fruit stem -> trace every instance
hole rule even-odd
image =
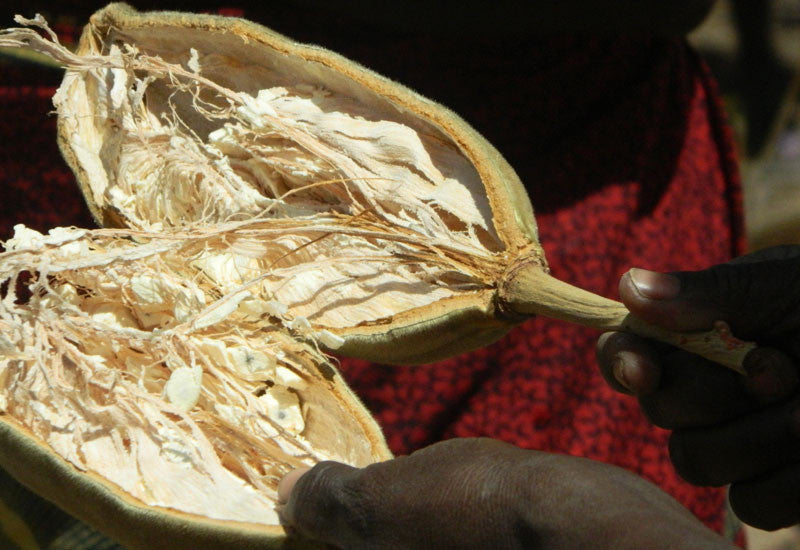
[[[701,356],[744,374],[743,363],[745,355],[755,348],[755,344],[739,340],[732,335],[726,323],[719,321],[710,331],[680,333],[666,330],[637,318],[621,303],[595,294],[559,280],[546,273],[538,262],[523,260],[510,268],[505,274],[498,290],[498,304],[501,311],[510,316],[525,317],[540,315],[606,331],[624,331],[664,342]]]

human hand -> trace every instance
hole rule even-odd
[[[361,469],[326,461],[305,472],[291,472],[279,486],[280,514],[288,528],[307,537],[347,549],[448,548],[474,549],[549,548],[639,549],[732,548],[727,542],[704,526],[684,508],[654,485],[620,468],[587,459],[524,450],[494,439],[449,439],[411,454]]]
[[[693,484],[719,486],[732,483],[729,498],[734,511],[744,522],[763,529],[775,529],[800,522],[800,393],[797,382],[800,353],[800,247],[790,246],[767,249],[703,271],[665,275],[633,269],[620,280],[620,297],[630,311],[645,321],[676,331],[708,330],[718,319],[727,322],[736,337],[757,342],[760,347],[748,354],[743,364],[748,376],[742,376],[690,353],[623,333],[606,333],[598,341],[598,359],[603,375],[615,389],[637,396],[644,412],[654,424],[673,431],[669,442],[671,458],[679,474]]]

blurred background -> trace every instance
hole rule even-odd
[[[736,133],[742,163],[749,242],[752,250],[775,244],[800,243],[800,75],[800,0],[717,0],[714,10],[702,25],[689,38],[701,52],[719,81],[731,123]]]
[[[718,80],[739,147],[744,188],[744,196],[749,247],[753,250],[777,244],[800,243],[800,0],[717,0],[713,11],[701,26],[690,35],[690,40],[701,53]],[[749,548],[753,550],[800,550],[800,527],[770,533],[748,529]]]

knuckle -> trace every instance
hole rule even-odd
[[[755,314],[754,305],[760,303],[758,296],[764,285],[757,285],[758,278],[754,276],[753,264],[721,264],[702,271],[692,272],[684,272],[679,275],[682,283],[683,296],[699,305],[709,316],[712,312],[721,319],[733,323],[734,329],[738,332],[738,323],[741,312],[746,311]],[[751,324],[748,319],[747,324]]]
[[[670,430],[682,427],[682,419],[685,414],[685,410],[681,403],[686,394],[686,388],[680,387],[686,383],[687,378],[682,375],[686,362],[692,359],[691,355],[678,350],[671,350],[659,357],[662,367],[659,374],[658,386],[651,393],[638,397],[643,412],[650,422],[659,427]]]
[[[723,422],[739,415],[745,410],[751,407],[753,399],[747,395],[742,380],[739,375],[687,352],[677,351],[664,355],[660,379],[657,388],[651,394],[640,396],[640,404],[647,418],[654,424],[664,429],[673,430],[707,426]]]
[[[708,305],[721,313],[731,322],[734,329],[741,337],[752,338],[785,331],[787,322],[796,328],[797,320],[796,312],[800,303],[800,294],[794,291],[800,283],[800,272],[797,258],[775,259],[718,265],[704,271],[692,274],[687,280],[693,294],[704,299]]]
[[[678,474],[689,483],[699,486],[721,486],[731,481],[725,477],[725,469],[719,461],[715,464],[708,460],[706,451],[691,431],[679,430],[671,434],[668,445],[670,458]]]
[[[366,513],[369,509],[365,502],[358,480],[358,470],[340,463],[326,461],[318,464],[301,477],[294,489],[287,505],[286,515],[292,526],[309,536],[328,542],[339,542],[342,536],[357,540],[364,535],[370,524]]]
[[[779,245],[763,248],[749,254],[735,258],[728,263],[732,265],[747,263],[752,263],[768,261],[791,260],[796,259],[800,260],[800,246],[792,244]]]
[[[774,348],[760,347],[749,352],[745,358],[743,365],[748,375],[744,380],[746,391],[760,403],[765,404],[776,402],[788,396],[798,386],[798,373],[794,362],[782,352]]]
[[[676,413],[673,409],[670,398],[661,393],[656,393],[643,397],[639,399],[641,409],[648,420],[653,424],[664,429],[671,430],[679,427],[675,417]]]
[[[377,539],[379,533],[387,530],[387,518],[384,513],[387,501],[384,476],[380,474],[383,469],[381,464],[376,464],[357,471],[340,488],[340,498],[341,526],[351,540],[364,544]]]
[[[761,506],[754,502],[753,491],[744,484],[734,484],[730,487],[728,497],[731,508],[740,520],[749,525],[762,529],[768,529],[773,526],[766,524],[771,523],[769,515],[764,516],[761,512]]]
[[[791,497],[780,491],[774,491],[769,480],[762,482],[735,483],[731,485],[729,492],[729,502],[734,513],[745,523],[759,529],[771,531],[790,526],[800,522],[800,502],[793,492]]]

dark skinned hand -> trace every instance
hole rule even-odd
[[[290,531],[345,549],[554,549],[591,548],[596,550],[722,549],[733,547],[703,524],[658,487],[620,468],[586,459],[526,450],[492,439],[449,439],[411,454],[361,469],[334,462],[324,462],[307,471],[291,472],[280,485],[281,516]]]
[[[607,332],[598,343],[598,359],[604,376],[614,388],[637,396],[644,412],[654,424],[671,430],[670,456],[680,476],[697,485],[719,486],[731,484],[729,500],[736,514],[747,524],[770,530],[800,523],[800,392],[798,386],[798,366],[800,362],[800,247],[790,246],[767,249],[703,271],[663,274],[633,269],[620,282],[620,298],[634,314],[657,325],[678,331],[708,330],[716,320],[727,321],[736,337],[757,342],[760,347],[747,355],[744,365],[746,377],[687,352],[625,334]]]

